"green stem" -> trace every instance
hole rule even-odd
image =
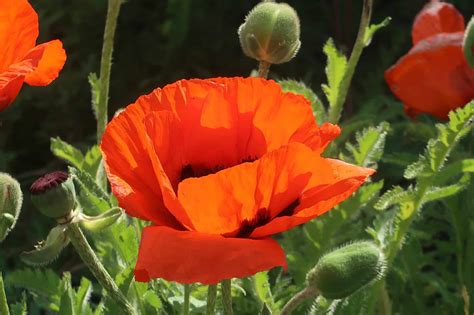
[[[224,315],[232,315],[233,313],[232,305],[231,286],[231,279],[226,279],[228,280],[223,280],[221,283],[222,297],[222,301],[224,313]]]
[[[390,315],[392,314],[390,298],[386,289],[385,281],[383,280],[381,286],[380,284],[380,289],[379,310],[381,311],[380,315]]]
[[[316,289],[312,287],[306,287],[306,288],[299,292],[288,301],[281,311],[280,315],[287,315],[292,314],[293,311],[302,303],[307,300],[311,298],[313,299],[317,297],[318,293]]]
[[[100,89],[97,112],[97,141],[100,142],[108,121],[108,104],[111,68],[114,39],[118,17],[123,0],[109,0],[106,21],[102,51],[100,70]]]
[[[90,270],[94,276],[107,292],[111,298],[121,306],[126,314],[132,315],[136,315],[135,310],[125,297],[93,251],[83,233],[77,223],[71,223],[68,227],[67,233],[71,242],[83,261]]]
[[[208,287],[207,304],[206,311],[206,315],[214,315],[215,313],[215,307],[217,292],[217,285],[209,285]]]
[[[184,284],[184,296],[183,311],[183,315],[189,315],[190,302],[191,286],[193,285],[188,284]]]
[[[265,61],[261,61],[259,62],[258,75],[259,77],[267,79],[266,78],[268,77],[269,71],[271,64],[271,63]]]
[[[349,59],[342,79],[340,84],[338,93],[334,105],[329,110],[329,121],[332,123],[338,123],[341,116],[342,111],[355,70],[363,50],[366,45],[365,40],[367,28],[369,26],[372,12],[373,0],[364,0],[360,23],[357,37]]]
[[[7,315],[9,315],[10,314],[7,300],[4,288],[3,277],[1,271],[0,274],[0,314]]]

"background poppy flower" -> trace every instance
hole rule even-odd
[[[385,72],[385,78],[391,90],[405,105],[405,112],[413,118],[420,113],[428,113],[444,120],[450,111],[466,104],[474,98],[474,70],[469,67],[463,53],[462,47],[465,25],[463,16],[459,13],[453,5],[444,2],[432,1],[426,5],[416,17],[412,30],[413,48],[394,65]]]
[[[66,60],[66,54],[63,48],[61,40],[55,40],[42,44],[36,46],[36,41],[39,33],[38,16],[27,0],[2,0],[0,3],[0,112],[8,107],[14,100],[18,94],[24,82],[34,86],[44,86],[49,84],[56,79]]]
[[[349,196],[372,174],[372,170],[321,157],[322,150],[340,133],[340,128],[332,124],[316,125],[309,102],[303,97],[283,92],[277,83],[258,78],[218,78],[205,80],[182,80],[141,97],[110,122],[102,140],[101,148],[112,189],[120,204],[129,214],[152,222],[143,232],[135,273],[137,281],[148,281],[152,278],[162,278],[183,283],[201,282],[208,285],[233,277],[243,277],[277,266],[286,266],[285,253],[271,235],[284,231],[324,213]]]

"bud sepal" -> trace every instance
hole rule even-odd
[[[20,185],[16,180],[9,175],[5,173],[0,173],[0,242],[2,242],[14,227],[19,216],[21,209],[23,200],[23,196]]]

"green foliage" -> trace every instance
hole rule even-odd
[[[347,58],[336,48],[333,40],[329,39],[324,46],[323,50],[327,58],[327,64],[325,69],[327,78],[327,84],[323,84],[322,87],[330,106],[330,107],[334,106],[338,97],[339,87],[341,83],[345,73],[347,64]]]
[[[84,156],[81,151],[77,149],[71,145],[63,141],[58,137],[54,138],[51,138],[51,148],[50,146],[51,151],[55,156],[76,167],[80,168],[84,160]]]
[[[66,228],[63,226],[57,226],[51,230],[47,237],[45,241],[43,241],[36,245],[34,250],[22,253],[21,256],[22,261],[29,265],[34,266],[43,266],[48,264],[55,260],[59,255],[65,246],[68,246],[69,240],[65,233]]]
[[[256,294],[262,305],[262,310],[270,310],[270,313],[278,311],[273,298],[269,281],[268,272],[260,272],[253,276],[252,278]]]
[[[391,17],[387,17],[381,22],[377,24],[373,24],[368,27],[366,32],[365,35],[364,42],[367,47],[370,43],[371,43],[372,39],[376,32],[383,28],[388,26],[389,25],[391,21]]]

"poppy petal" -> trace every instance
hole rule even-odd
[[[258,272],[271,269],[278,266],[287,267],[284,251],[276,241],[270,238],[256,240],[252,239],[232,238],[227,238],[217,235],[213,235],[196,232],[178,231],[166,227],[150,226],[144,228],[140,245],[137,263],[135,269],[135,280],[145,282],[155,278],[161,278],[171,281],[190,284],[198,282],[204,284],[215,284],[225,279],[238,278],[250,276]]]
[[[234,236],[241,234],[246,234],[254,228],[265,224],[290,206],[302,196],[306,191],[316,187],[328,185],[335,185],[346,177],[353,175],[344,168],[335,168],[305,145],[298,143],[292,143],[287,146],[266,154],[260,159],[252,163],[244,163],[208,176],[197,178],[189,178],[180,183],[178,190],[178,197],[195,228],[199,232]],[[346,165],[351,170],[358,170],[359,186],[372,171],[354,166]]]
[[[60,40],[54,40],[49,42],[39,45],[34,48],[28,53],[24,59],[32,59],[33,63],[37,65],[35,69],[30,73],[27,74],[25,78],[25,82],[33,86],[44,86],[48,85],[57,78],[65,63],[66,59],[66,53]]]
[[[415,19],[412,30],[412,37],[414,46],[420,41],[428,38],[431,36],[442,33],[450,33],[463,32],[465,28],[464,16],[451,4],[445,2],[431,1],[430,3],[426,4],[424,8],[420,11]]]
[[[17,0],[13,1],[0,1],[0,56],[3,56],[0,60],[0,73],[6,71],[12,64],[20,62],[30,49],[34,48],[38,34],[38,16],[27,0]]]
[[[160,183],[157,179],[163,174],[157,174],[159,162],[147,135],[143,120],[148,109],[139,103],[130,106],[109,123],[101,142],[101,148],[107,173],[113,192],[118,199],[120,206],[127,210],[128,214],[163,225],[174,227],[180,227],[179,223],[166,208],[163,202]]]
[[[323,159],[319,163],[318,169],[323,169],[327,172],[314,173],[308,187],[299,199],[298,204],[291,215],[278,216],[267,224],[256,228],[249,237],[256,238],[265,237],[288,230],[297,225],[302,224],[312,219],[325,213],[346,199],[364,183],[370,175],[374,174],[374,170],[360,167],[342,162],[342,161],[330,159]]]
[[[33,70],[33,66],[30,60],[26,60],[12,65],[6,71],[0,74],[0,111],[2,111],[8,107],[14,100],[20,91],[24,81],[25,74]]]
[[[469,67],[464,57],[462,49],[463,33],[443,33],[428,38],[419,42],[393,66],[385,72],[385,79],[393,93],[404,103],[406,112],[413,115],[422,112],[431,114],[442,119],[446,119],[449,111],[464,105],[474,98],[474,70]]]

